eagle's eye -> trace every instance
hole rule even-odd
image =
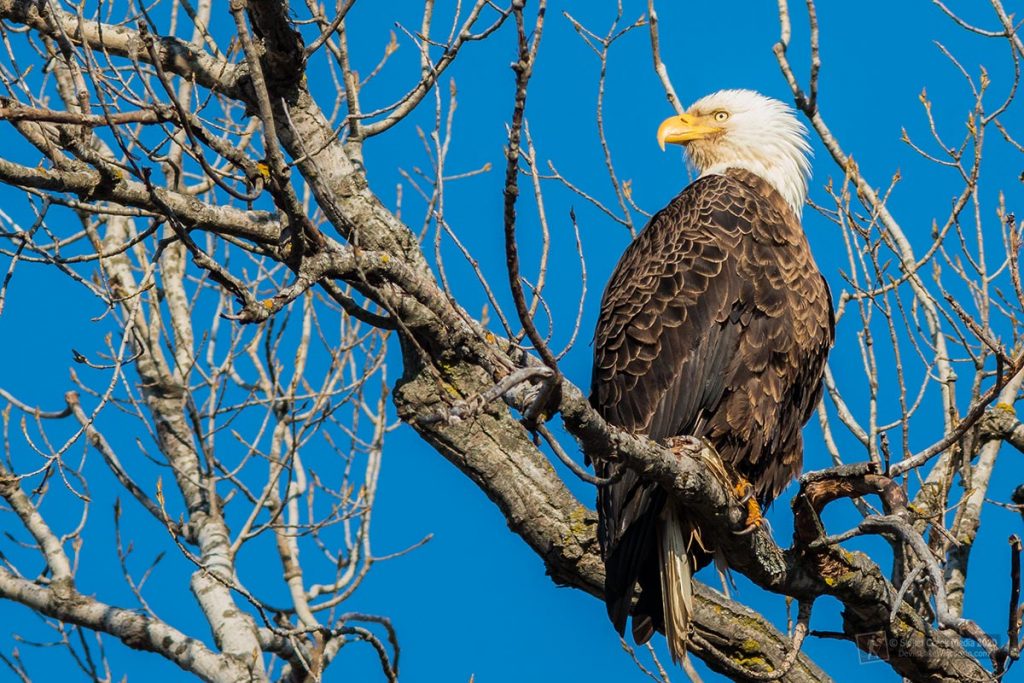
[[[719,123],[725,122],[729,117],[729,113],[722,110],[720,110],[713,113],[714,120]]]

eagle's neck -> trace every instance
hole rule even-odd
[[[800,219],[808,190],[806,158],[795,149],[793,154],[775,154],[771,160],[755,158],[718,162],[704,169],[700,176],[713,175],[725,175],[728,169],[742,169],[750,172],[761,178],[775,189],[793,211],[795,216]]]

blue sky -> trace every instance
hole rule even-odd
[[[391,616],[400,634],[403,681],[423,681],[644,680],[622,649],[599,600],[549,582],[539,559],[509,531],[501,515],[469,480],[405,429],[391,435],[385,453],[373,529],[378,553],[397,551],[432,533],[432,541],[410,555],[378,565],[347,607]],[[903,178],[889,205],[916,246],[928,245],[932,218],[943,219],[958,184],[952,173],[924,162],[899,140],[902,127],[918,137],[928,130],[917,96],[926,87],[945,133],[959,136],[970,101],[963,80],[933,42],[942,41],[974,74],[983,62],[992,77],[993,102],[1008,88],[1008,52],[1003,43],[967,35],[929,4],[868,0],[858,3],[819,3],[823,61],[819,105],[833,130],[875,186],[885,186],[898,169]],[[492,171],[449,185],[446,215],[506,304],[501,228],[504,126],[510,116],[514,35],[507,28],[485,43],[471,45],[442,80],[444,94],[454,77],[459,99],[447,171],[458,174],[491,163]],[[614,203],[593,120],[599,62],[562,15],[563,9],[600,34],[614,18],[613,3],[566,2],[552,3],[526,115],[541,160],[551,160],[563,175],[610,206]],[[746,87],[788,100],[790,95],[770,49],[779,36],[774,1],[739,2],[723,16],[719,3],[660,3],[663,56],[684,103],[719,88]],[[18,269],[0,325],[0,353],[20,360],[0,367],[0,385],[32,404],[59,406],[68,381],[71,348],[100,349],[105,323],[91,320],[103,311],[77,285],[34,268]],[[605,101],[605,127],[618,175],[632,181],[634,200],[649,212],[658,209],[689,181],[679,150],[658,151],[653,132],[670,110],[650,63],[648,33],[640,27],[612,47]],[[587,257],[588,287],[582,335],[562,366],[567,376],[584,388],[589,381],[590,337],[601,289],[630,235],[579,197],[548,183],[545,198],[554,248],[548,297],[556,316],[554,347],[566,344],[581,286],[568,210],[576,211]],[[1017,514],[990,507],[970,565],[977,574],[992,568],[994,580],[971,580],[965,612],[992,633],[1004,632],[1007,591],[1005,537],[1021,529]],[[433,126],[433,101],[430,97],[411,118],[365,146],[370,182],[387,205],[394,206],[401,170],[429,165],[415,128]],[[377,62],[395,22],[418,27],[419,2],[377,3],[362,1],[352,10],[350,36],[356,69],[367,74]],[[115,602],[125,596],[117,581],[108,503],[93,509],[90,550],[83,562],[83,589]],[[884,664],[861,665],[853,645],[811,638],[805,650],[839,681],[899,680]],[[204,633],[186,596],[188,564],[170,556],[154,577],[161,614],[181,627]],[[408,39],[399,32],[400,49],[363,95],[364,110],[388,104],[418,76],[418,58]],[[831,364],[849,403],[863,416],[857,400],[865,395],[852,315],[841,329]],[[809,209],[804,220],[816,257],[836,293],[842,289],[842,239],[831,223]],[[981,192],[994,227],[993,201],[999,189],[1020,208],[1022,162],[995,144]],[[178,671],[158,658],[111,645],[116,677],[170,679]],[[325,680],[369,679],[379,674],[370,648],[352,644],[341,653]],[[17,645],[38,681],[64,679],[73,665],[65,653]],[[486,300],[450,244],[445,251],[447,272],[464,307],[477,314]],[[45,638],[28,611],[0,602],[0,651],[10,651],[14,631]],[[737,598],[784,625],[785,601],[740,580]],[[1019,453],[1005,452],[989,497],[1005,501],[1024,475]],[[524,261],[536,258],[536,211],[525,193],[520,204]],[[806,25],[795,2],[792,60],[802,81],[806,79]],[[839,172],[817,143],[811,199],[825,201],[823,185]],[[825,597],[815,604],[812,629],[839,630],[839,604]],[[778,540],[785,545],[791,532],[788,502],[792,487],[769,514]],[[807,429],[806,469],[829,465],[816,424]],[[826,522],[837,532],[857,523],[851,504],[831,509]],[[423,207],[406,183],[402,215],[418,228]],[[113,482],[101,474],[91,481],[92,497],[109,501]],[[968,19],[995,26],[981,3],[961,3]],[[624,26],[643,14],[647,2],[624,2]],[[850,543],[875,555],[887,567],[887,556],[879,543]],[[594,492],[565,473],[578,497],[590,502]],[[139,538],[140,553],[161,548],[161,538]],[[445,2],[435,25],[443,28],[454,4]],[[840,442],[853,461],[864,456],[847,440]],[[143,534],[161,531],[144,518],[137,523]],[[260,585],[259,558],[254,557],[250,580]],[[919,431],[920,448],[939,433]],[[3,187],[4,206],[19,194]],[[313,78],[328,94],[330,81]],[[127,502],[126,514],[142,516]]]

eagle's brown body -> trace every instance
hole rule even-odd
[[[591,402],[609,423],[659,441],[680,434],[707,438],[730,467],[753,485],[757,500],[767,506],[802,469],[801,429],[819,402],[825,360],[833,339],[833,317],[829,290],[815,264],[797,216],[772,185],[747,170],[729,169],[722,175],[701,176],[652,219],[623,255],[604,293],[595,338]],[[664,491],[627,471],[599,490],[600,539],[607,566],[606,598],[610,617],[621,634],[639,588],[640,597],[633,609],[635,636],[643,642],[652,628],[664,629],[660,579],[659,540],[666,502]],[[605,462],[597,464],[599,476],[611,476],[619,465]]]

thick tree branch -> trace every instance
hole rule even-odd
[[[764,530],[743,537],[734,534],[745,512],[731,496],[727,483],[716,477],[704,463],[715,455],[699,443],[674,451],[608,426],[593,410],[578,389],[565,382],[560,409],[566,424],[592,459],[618,457],[648,480],[658,482],[701,520],[701,528],[718,541],[731,567],[768,590],[807,600],[830,594],[845,604],[845,633],[860,647],[869,651],[883,638],[901,643],[901,651],[890,662],[897,671],[909,678],[939,676],[938,680],[984,679],[988,675],[958,641],[935,639],[927,622],[906,604],[894,604],[895,591],[879,567],[865,555],[824,548],[810,552],[800,545],[782,552]],[[579,569],[600,560],[580,552],[597,552],[592,537],[586,537],[587,546],[581,545],[580,534],[559,536],[556,543],[545,530],[549,520],[586,519],[579,506],[546,469],[546,461],[533,446],[523,428],[498,408],[456,424],[413,424],[426,439],[478,485],[500,507],[511,527],[545,560],[549,573],[559,582],[587,589]],[[395,393],[401,416],[407,419],[422,411],[433,415],[442,389],[422,375],[410,377],[408,373]],[[875,486],[889,481],[859,468],[825,499],[816,500],[811,510],[818,510],[830,499],[884,491]],[[488,381],[479,369],[464,365],[446,376],[451,385],[470,394]],[[539,500],[523,501],[525,482],[534,480]]]
[[[499,508],[511,527],[543,560],[548,573],[556,583],[572,586],[599,597],[603,594],[604,568],[596,542],[596,515],[573,497],[542,454],[533,444],[527,431],[513,418],[502,404],[490,404],[471,416],[454,421],[414,419],[419,415],[431,415],[446,410],[440,397],[446,395],[427,372],[414,370],[415,365],[407,363],[406,372],[396,388],[395,400],[400,413],[435,448],[474,482]],[[705,587],[698,586],[695,622],[699,633],[738,663],[763,661],[763,671],[780,667],[792,644],[764,618]],[[458,364],[448,376],[450,385],[464,391],[474,386],[486,392],[487,375],[469,364]],[[825,681],[830,679],[802,654],[783,681]],[[728,671],[710,655],[705,661],[718,671]]]

